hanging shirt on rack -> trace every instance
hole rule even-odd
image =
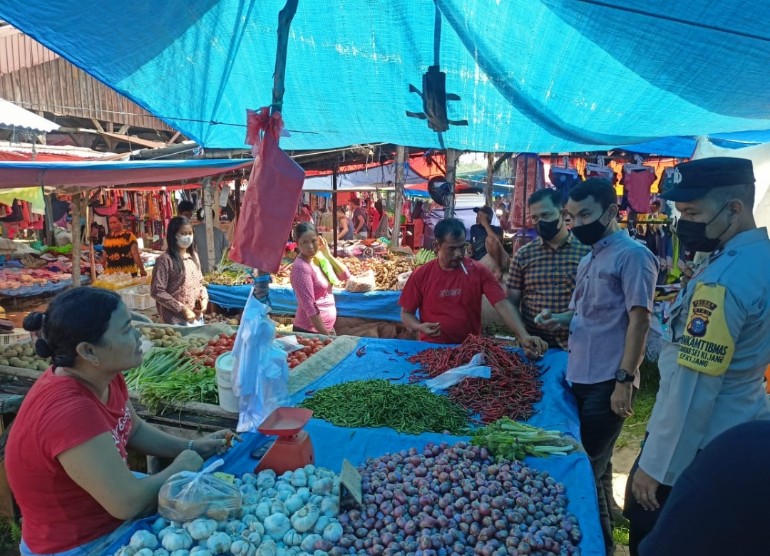
[[[651,185],[655,182],[656,177],[655,173],[646,168],[639,169],[626,169],[621,182],[624,186],[625,196],[631,209],[639,214],[649,214]]]

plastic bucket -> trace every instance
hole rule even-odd
[[[232,373],[235,360],[230,351],[219,356],[215,362],[216,374],[216,379],[218,387],[219,403],[220,407],[226,411],[233,413],[239,413],[239,398],[234,395],[232,388]]]

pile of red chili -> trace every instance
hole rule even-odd
[[[421,369],[413,372],[410,381],[416,382],[437,376],[450,369],[467,364],[476,354],[483,353],[486,359],[486,365],[491,367],[491,379],[471,378],[465,379],[448,390],[449,397],[461,406],[479,414],[481,422],[490,423],[506,416],[515,420],[526,420],[534,414],[534,406],[542,397],[541,382],[538,369],[533,365],[525,361],[521,356],[506,349],[504,345],[490,338],[471,335],[460,346],[453,348],[434,348],[423,351],[409,358],[410,362],[419,364]]]

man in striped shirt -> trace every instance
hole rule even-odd
[[[565,213],[563,196],[557,189],[541,189],[528,198],[529,213],[539,237],[519,250],[511,261],[507,285],[508,295],[513,305],[517,329],[513,331],[518,339],[536,335],[546,341],[550,347],[567,349],[569,330],[548,331],[537,324],[535,317],[546,308],[554,313],[567,312],[575,286],[577,269],[581,258],[590,252],[590,248],[576,240],[565,224]]]

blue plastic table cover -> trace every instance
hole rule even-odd
[[[356,466],[362,465],[368,458],[413,447],[420,449],[428,443],[458,442],[469,438],[433,433],[425,433],[418,435],[403,434],[389,428],[350,428],[338,427],[320,419],[312,419],[304,429],[310,434],[314,447],[316,465],[339,472],[344,458]],[[417,367],[406,358],[434,345],[416,341],[362,338],[352,352],[325,375],[294,396],[291,401],[295,404],[301,402],[309,392],[348,381],[388,378],[395,382],[408,383],[409,372]],[[547,472],[564,484],[569,501],[568,510],[578,518],[583,537],[579,546],[584,556],[600,556],[605,554],[592,469],[586,453],[581,452],[569,455],[544,458],[527,457],[525,461],[529,466]],[[543,398],[536,406],[536,413],[527,423],[540,427],[559,430],[579,439],[579,423],[576,403],[566,382],[567,353],[561,350],[549,350],[538,364],[542,371]],[[257,462],[249,454],[270,438],[257,433],[242,434],[243,442],[237,443],[224,457],[225,464],[219,471],[240,475],[253,470]],[[113,551],[126,543],[136,529],[147,528],[153,517],[134,524],[112,547]],[[359,357],[356,352],[365,346],[365,354]]]
[[[338,316],[360,318],[383,321],[400,322],[400,307],[398,303],[401,291],[376,291],[364,293],[353,293],[342,290],[334,290],[334,294]],[[238,286],[208,285],[208,290],[210,301],[224,308],[231,309],[244,308],[252,286],[248,285]],[[291,287],[270,285],[270,302],[274,313],[295,315],[297,306],[296,297]]]

